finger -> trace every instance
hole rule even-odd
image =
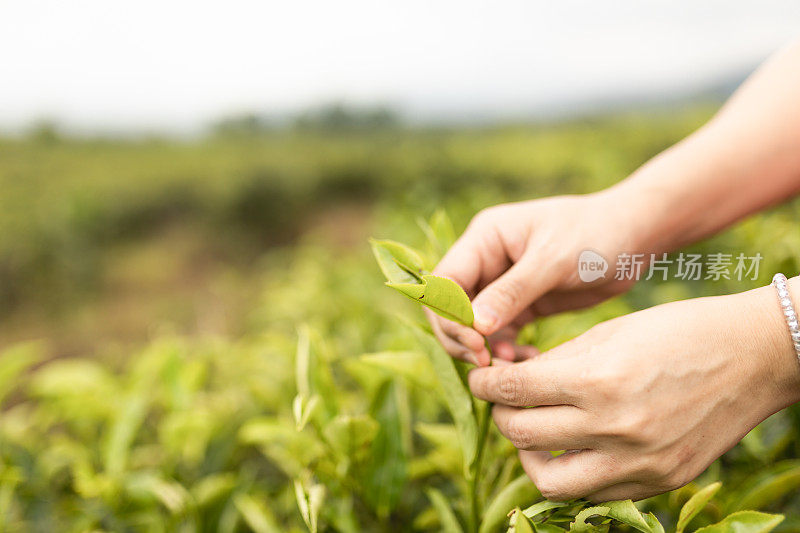
[[[523,468],[545,498],[552,501],[564,501],[581,497],[598,492],[617,483],[620,476],[609,457],[594,450],[583,450],[565,453],[553,458],[548,452],[519,450],[519,455]]]
[[[485,349],[485,338],[479,333],[473,329],[444,318],[438,317],[439,324],[443,333],[475,352],[479,352]]]
[[[462,345],[442,332],[438,318],[431,312],[425,309],[425,312],[428,316],[434,334],[441,345],[448,354],[457,359],[477,365],[478,361],[474,353],[468,348]]]
[[[537,356],[541,354],[540,350],[534,346],[526,345],[514,345],[515,361],[524,361],[532,358]]]
[[[512,322],[519,315],[535,300],[550,289],[555,284],[556,276],[555,269],[538,268],[538,262],[534,253],[528,252],[516,263],[481,291],[473,301],[473,308],[475,316],[474,327],[480,334],[489,335]]]
[[[511,362],[527,360],[539,354],[540,352],[536,347],[527,345],[519,345],[509,341],[501,340],[503,341],[496,341],[491,343],[492,349],[492,354],[496,357]]]
[[[611,501],[630,499],[636,501],[660,494],[659,490],[634,482],[623,482],[590,494],[585,498],[596,503]]]
[[[529,408],[518,408],[495,404],[492,412],[493,418],[500,432],[517,448],[523,450],[550,451],[586,448],[592,444],[592,437],[585,429],[591,425],[585,412],[573,406],[552,406]]]
[[[492,347],[492,352],[494,356],[500,359],[511,362],[515,361],[516,357],[514,347],[512,343],[508,341],[496,341],[491,343]]]
[[[566,311],[575,310],[590,307],[606,300],[624,291],[626,287],[618,285],[605,285],[594,288],[588,288],[584,290],[568,291],[552,291],[545,294],[535,301],[531,306],[536,316],[547,316],[560,313]]]
[[[525,323],[520,323],[516,320],[509,326],[503,328],[487,338],[492,352],[493,356],[508,361],[523,361],[540,353],[538,349],[533,346],[527,345],[521,345],[516,342],[518,336],[519,330]]]
[[[479,366],[489,366],[491,359],[491,355],[484,345],[482,336],[473,330],[454,323],[439,316],[425,308],[425,312],[431,325],[435,335],[440,343],[451,356]],[[458,335],[452,335],[443,328],[455,325],[477,336],[481,341],[477,351],[459,341]],[[472,346],[476,344],[473,339]],[[450,332],[455,331],[451,327]],[[458,334],[461,331],[455,330]],[[463,336],[459,338],[467,338]]]
[[[571,366],[563,360],[551,359],[543,355],[522,362],[502,367],[484,367],[471,370],[468,376],[469,388],[476,397],[490,402],[519,407],[550,405],[578,405],[579,396],[581,391],[574,373],[569,371]]]
[[[476,290],[482,279],[494,279],[508,268],[508,259],[498,239],[487,239],[486,224],[476,223],[474,218],[473,222],[447,252],[433,271],[435,275],[447,277],[459,284],[471,298],[475,295]]]
[[[477,366],[481,366],[477,356],[469,349],[447,337],[440,337],[438,339],[445,351],[454,358],[473,364]],[[482,366],[485,366],[489,363],[487,363]]]

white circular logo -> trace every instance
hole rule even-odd
[[[595,251],[589,250],[585,250],[580,253],[578,260],[578,273],[581,281],[588,283],[604,277],[608,269],[608,263],[604,257]]]

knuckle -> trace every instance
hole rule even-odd
[[[552,476],[540,476],[536,483],[536,486],[544,498],[553,501],[565,501],[577,497],[576,492],[572,489],[568,485]]]
[[[498,385],[498,390],[500,398],[506,403],[510,405],[515,405],[519,403],[523,394],[522,390],[523,386],[521,373],[516,367],[508,367],[500,373]]]
[[[683,486],[691,480],[683,466],[670,458],[659,453],[649,457],[641,464],[637,470],[638,477],[648,485],[662,492],[670,491]]]
[[[502,306],[510,308],[515,308],[519,303],[523,289],[521,281],[513,277],[505,276],[499,280],[495,285],[493,292],[494,299]]]
[[[493,219],[496,212],[496,207],[490,207],[481,210],[472,218],[468,226],[469,227],[479,227],[490,222]]]
[[[682,487],[687,484],[692,480],[692,476],[685,471],[681,468],[677,468],[667,475],[665,479],[667,487],[663,489],[666,491],[673,490]]]
[[[517,449],[526,449],[531,446],[531,433],[527,427],[521,423],[519,418],[512,416],[508,421],[506,432],[506,436]]]
[[[615,417],[607,426],[609,436],[622,439],[629,442],[638,442],[644,439],[642,431],[644,425],[642,418],[637,413],[629,412],[624,412]]]
[[[626,378],[617,370],[612,368],[595,368],[587,368],[582,374],[579,379],[585,389],[598,403],[607,405],[618,401],[624,393],[624,387],[619,384],[624,383]]]

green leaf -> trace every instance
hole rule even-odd
[[[406,439],[403,435],[407,429],[403,425],[408,422],[401,415],[401,398],[397,384],[388,380],[381,387],[375,396],[370,411],[379,428],[371,443],[369,452],[370,464],[365,481],[365,499],[375,510],[378,516],[385,519],[394,509],[404,489],[408,475],[407,468],[407,459],[409,451],[406,447]]]
[[[163,479],[158,474],[142,473],[135,473],[126,478],[126,490],[129,495],[146,495],[160,502],[172,515],[183,515],[193,503],[191,495],[179,482]]]
[[[647,513],[642,515],[653,533],[665,533],[664,528],[658,520],[653,513]]]
[[[237,477],[232,473],[219,473],[215,474],[211,474],[201,479],[191,488],[190,492],[199,507],[203,507],[220,501],[223,497],[227,497],[236,487],[237,483]]]
[[[542,495],[528,477],[527,475],[522,474],[504,487],[502,489],[486,508],[479,532],[486,533],[497,531],[499,526],[505,523],[508,518],[508,510],[536,499]]]
[[[293,413],[295,420],[297,431],[302,431],[307,424],[310,418],[315,412],[320,403],[320,396],[315,394],[308,398],[306,398],[299,394],[294,398],[293,405]]]
[[[594,516],[606,517],[611,509],[606,506],[594,506],[584,509],[575,516],[575,520],[570,525],[569,533],[588,533],[596,531],[596,527],[592,524],[585,521]]]
[[[126,468],[131,446],[147,414],[148,398],[142,394],[129,393],[125,398],[121,407],[116,413],[103,447],[104,466],[107,473],[114,477],[121,474]]]
[[[463,529],[451,507],[448,501],[438,489],[432,488],[428,488],[426,493],[438,517],[440,526],[439,531],[446,533],[463,533]]]
[[[424,262],[420,253],[413,249],[401,243],[395,241],[370,239],[373,254],[383,274],[390,283],[418,283],[424,270]]]
[[[613,519],[628,525],[639,531],[646,533],[651,533],[651,529],[640,512],[631,500],[609,501],[601,505],[609,509],[606,516]]]
[[[534,518],[540,514],[550,510],[565,507],[571,504],[567,503],[561,502],[554,502],[547,500],[542,501],[534,504],[524,510],[523,509],[523,513],[530,518]]]
[[[434,235],[441,245],[443,250],[449,249],[456,240],[456,234],[452,222],[444,209],[437,209],[432,216],[429,224],[432,230]]]
[[[422,276],[420,283],[403,283],[387,282],[386,285],[397,290],[409,298],[427,306],[438,314],[450,320],[469,326],[473,324],[474,317],[470,300],[462,288],[452,280],[428,274]]]
[[[325,495],[325,487],[318,484],[312,485],[307,492],[299,480],[294,480],[294,486],[296,499],[303,519],[311,533],[317,533],[318,529],[318,517]]]
[[[379,423],[367,415],[338,415],[326,425],[323,431],[323,435],[326,441],[339,456],[348,459],[354,459],[366,452],[370,444],[379,430]]]
[[[307,402],[312,393],[312,382],[310,373],[311,361],[310,333],[307,325],[302,325],[298,330],[298,338],[295,359],[295,376],[298,395],[302,402]]]
[[[439,260],[455,241],[456,237],[452,223],[444,209],[437,209],[428,222],[420,218],[418,221],[419,226],[421,227],[427,238],[431,253],[435,261]]]
[[[478,421],[475,415],[472,396],[456,366],[455,360],[449,356],[432,336],[422,331],[415,330],[420,341],[424,345],[429,356],[439,383],[447,408],[454,421],[462,448],[464,463],[465,476],[470,480],[473,475],[472,466],[477,458],[477,454],[479,435]]]
[[[681,509],[677,525],[676,533],[682,533],[691,520],[702,510],[718,491],[721,486],[721,482],[715,482],[705,487],[692,496]]]
[[[536,533],[563,533],[568,530],[554,524],[542,523],[534,523],[533,526]]]
[[[278,533],[281,531],[274,517],[268,507],[261,504],[248,494],[241,493],[236,495],[233,500],[236,508],[239,512],[250,529],[257,533]]]
[[[371,366],[378,367],[386,371],[391,375],[396,376],[402,376],[412,382],[416,383],[421,386],[429,388],[435,386],[435,379],[429,357],[425,354],[419,351],[385,351],[381,352],[364,354],[360,357],[361,361]]]
[[[740,511],[730,515],[718,523],[698,529],[694,533],[767,533],[773,530],[779,524],[783,521],[784,516],[764,513],[755,511]]]
[[[29,368],[43,358],[43,352],[42,345],[37,342],[28,342],[17,344],[3,350],[0,354],[0,404],[4,400],[7,395],[19,385],[19,377]]]
[[[768,469],[752,477],[750,481],[746,483],[745,488],[740,491],[741,495],[738,500],[729,510],[733,511],[762,508],[767,505],[775,503],[785,496],[800,488],[800,460],[791,460],[779,463]]]
[[[514,527],[513,531],[516,533],[534,533],[534,527],[529,518],[523,514],[521,510],[518,507],[513,510],[514,523]]]

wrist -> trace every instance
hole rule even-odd
[[[749,331],[755,348],[755,353],[766,371],[765,377],[771,384],[764,388],[773,394],[770,405],[773,412],[782,409],[800,401],[800,365],[783,312],[780,305],[775,287],[770,285],[735,295],[744,297],[742,304],[744,311],[742,322]],[[800,300],[800,278],[796,277],[790,279],[788,284],[791,300],[797,305]]]
[[[664,191],[650,187],[647,182],[636,180],[633,176],[616,185],[595,194],[596,199],[604,211],[615,218],[615,230],[620,238],[619,251],[626,253],[658,254],[675,249],[673,236],[676,230],[669,214],[669,204]]]
[[[723,228],[741,215],[738,208],[733,210],[729,208],[731,190],[727,165],[728,159],[720,149],[718,136],[710,127],[706,127],[647,162],[630,176],[603,192],[618,209],[628,213],[628,224],[635,228],[633,234],[637,252],[658,254],[672,251],[707,237]]]

